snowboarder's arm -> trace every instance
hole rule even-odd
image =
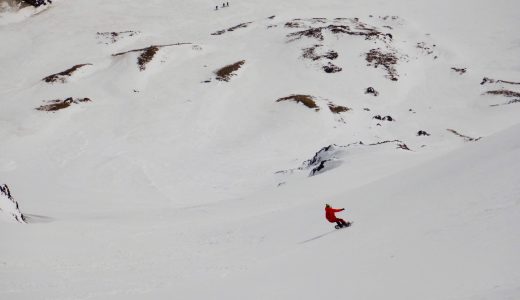
[[[340,208],[342,209],[333,209],[334,212],[340,212],[344,210],[344,208]]]

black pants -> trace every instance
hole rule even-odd
[[[337,219],[336,222],[338,226],[347,226],[348,224],[345,220],[341,219]]]

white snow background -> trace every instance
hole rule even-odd
[[[2,6],[0,14],[0,184],[7,184],[28,224],[15,222],[13,203],[0,196],[0,261],[0,299],[223,299],[490,300],[520,300],[520,95],[520,5],[518,1],[336,0],[234,1],[226,8],[218,1],[152,0],[146,1],[57,0],[40,8]],[[395,82],[386,68],[369,63],[365,55],[374,49],[397,57]],[[355,223],[348,229],[336,230],[324,217],[324,203],[347,209],[337,215]],[[226,81],[217,81],[216,70],[243,60],[244,64]],[[291,101],[276,101],[294,94],[313,96],[316,109]],[[138,60],[146,47],[175,44],[159,48],[141,71]],[[49,84],[42,79],[81,64],[87,64]],[[294,33],[321,27],[323,36],[295,38]],[[55,111],[36,110],[71,97],[65,108]],[[304,50],[313,48],[316,56],[337,52],[336,59],[303,57]],[[338,73],[326,73],[322,68],[330,63],[343,69]],[[350,110],[334,114],[328,105],[344,106]],[[334,144],[319,154],[317,164],[308,163],[320,149]],[[348,28],[351,33],[334,33],[331,28]],[[358,35],[372,30],[380,33],[372,36]],[[371,86],[379,96],[364,93]],[[323,160],[323,169],[309,176]],[[373,119],[390,115],[394,121]],[[417,136],[421,129],[430,135]]]

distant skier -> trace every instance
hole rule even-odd
[[[351,224],[342,219],[336,217],[335,213],[338,212],[344,211],[344,208],[339,209],[335,209],[333,208],[328,204],[326,204],[325,209],[325,215],[327,220],[332,223],[336,222],[337,224],[336,228],[347,227]]]

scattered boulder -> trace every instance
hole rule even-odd
[[[365,90],[365,94],[372,94],[374,96],[378,96],[379,94],[378,90],[377,92],[373,87],[369,87]]]
[[[430,136],[430,134],[425,131],[421,130],[417,132],[417,136]]]
[[[421,49],[426,55],[430,55],[434,53],[433,48],[437,46],[435,44],[431,46],[428,45],[424,42],[419,42],[416,44],[416,48]]]
[[[328,64],[323,66],[322,69],[327,73],[336,73],[342,71],[342,68],[333,64],[329,62]]]
[[[377,115],[372,117],[374,118],[372,119],[375,119],[383,121],[395,121],[395,119],[390,116],[387,116],[381,117],[381,115]]]

